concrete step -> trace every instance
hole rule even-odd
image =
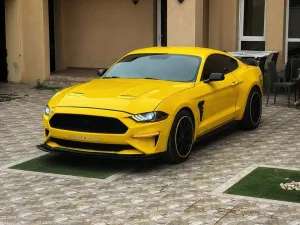
[[[83,83],[86,83],[84,82],[64,80],[57,81],[55,80],[47,80],[43,82],[43,86],[44,85],[48,87],[53,87],[64,88],[76,85]]]
[[[69,76],[55,75],[50,75],[48,79],[46,80],[49,81],[65,81],[82,82],[87,82],[93,79],[99,78],[96,76],[75,76],[77,75],[72,76],[68,75]]]
[[[74,70],[67,70],[69,71],[60,72],[55,74],[51,74],[48,79],[43,82],[43,85],[50,87],[59,87],[64,88],[75,85],[88,82],[94,79],[98,78],[95,71],[93,70],[84,71],[78,70],[72,71]]]

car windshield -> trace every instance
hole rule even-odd
[[[195,82],[201,62],[201,58],[196,56],[173,54],[138,54],[133,55],[129,55],[122,59],[109,70],[102,79],[111,78],[119,78],[142,79],[147,79],[162,80],[180,82]]]

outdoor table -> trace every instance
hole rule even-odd
[[[260,51],[244,50],[240,50],[242,51],[228,52],[228,53],[235,57],[240,58],[254,58],[258,60],[262,58],[268,57],[272,54],[275,53],[279,53],[279,51]]]
[[[267,59],[270,55],[275,53],[279,53],[281,51],[262,51],[244,50],[240,50],[242,51],[231,52],[227,52],[230,54],[235,57],[240,58],[255,58],[263,74],[264,74],[265,70],[265,63]]]

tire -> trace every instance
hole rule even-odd
[[[194,124],[192,116],[188,111],[184,110],[182,110],[176,115],[171,128],[168,141],[167,150],[164,156],[164,158],[165,162],[173,164],[178,164],[183,162],[187,160],[189,156],[193,146],[194,140]]]
[[[251,130],[256,129],[259,125],[261,120],[262,108],[262,95],[258,87],[253,87],[248,97],[246,107],[243,118],[240,122],[239,125],[241,129],[247,130]]]

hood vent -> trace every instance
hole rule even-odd
[[[129,95],[121,95],[117,98],[124,99],[135,99],[136,97],[137,96]]]

